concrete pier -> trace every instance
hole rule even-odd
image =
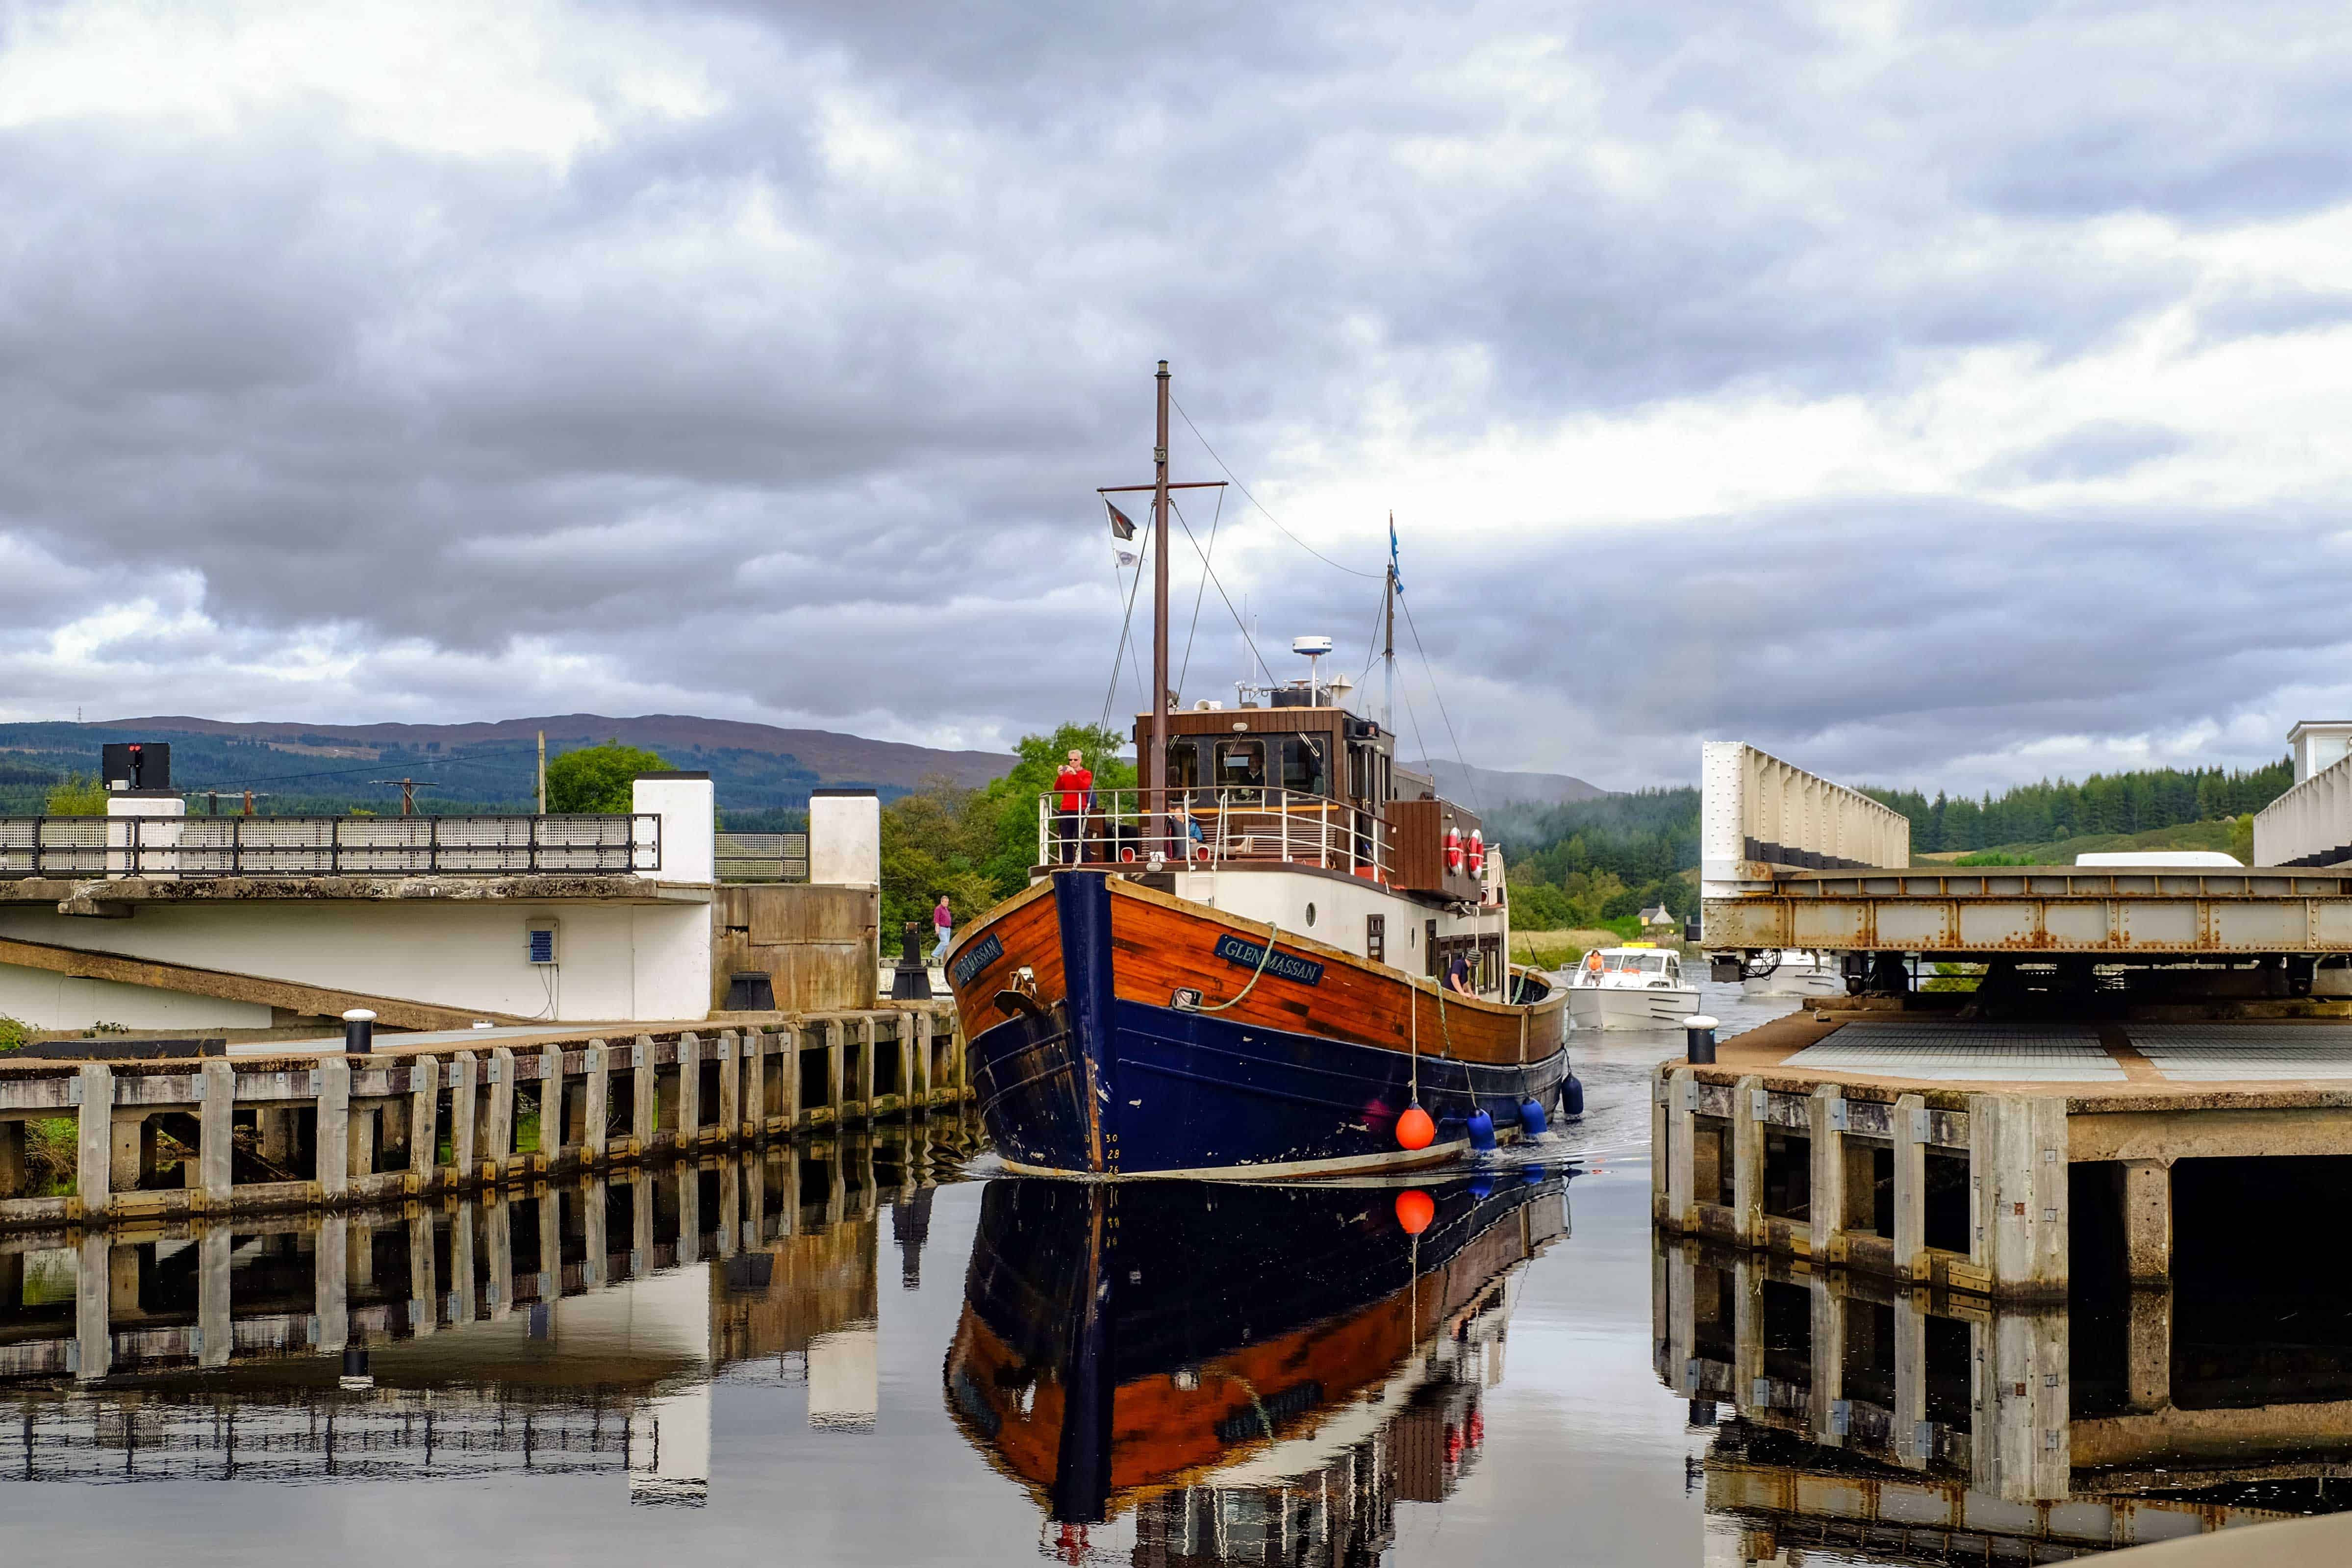
[[[372,1055],[304,1051],[190,1061],[84,1062],[0,1058],[0,1232],[326,1207],[478,1189],[696,1151],[734,1149],[956,1108],[970,1099],[950,1007],[923,1004],[843,1015],[782,1016],[710,1034],[709,1026],[641,1029],[620,1037],[558,1028],[378,1038]],[[38,1197],[26,1192],[26,1122],[71,1121],[79,1127],[73,1194]],[[159,1120],[198,1140],[193,1159],[167,1183],[157,1168]],[[537,1102],[537,1148],[517,1148],[519,1092]],[[803,1055],[815,1051],[824,1064],[817,1103],[803,1095]],[[876,1062],[888,1060],[898,1092],[877,1094]],[[614,1132],[615,1100],[626,1103],[627,1129]],[[240,1123],[251,1123],[250,1143],[240,1146]]]

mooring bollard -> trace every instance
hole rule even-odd
[[[344,1012],[341,1016],[344,1024],[346,1053],[367,1054],[373,1050],[373,1026],[376,1016],[373,1011],[363,1008],[354,1008]]]
[[[927,1001],[932,997],[927,962],[920,950],[922,924],[919,921],[907,921],[902,935],[902,953],[893,972],[891,999]]]
[[[1717,1020],[1710,1016],[1697,1014],[1685,1019],[1686,1061],[1697,1065],[1713,1065],[1717,1059],[1716,1030],[1718,1026]]]

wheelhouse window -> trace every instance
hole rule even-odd
[[[1265,743],[1255,738],[1218,741],[1214,747],[1214,785],[1221,790],[1262,790],[1267,783]]]
[[[1168,785],[1179,800],[1192,800],[1201,786],[1200,771],[1200,742],[1181,737],[1169,742],[1167,777]]]
[[[1316,795],[1327,795],[1324,742],[1320,738],[1302,735],[1285,736],[1279,742],[1281,756],[1281,787],[1289,792]]]

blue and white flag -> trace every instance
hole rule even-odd
[[[1390,519],[1391,553],[1391,574],[1396,591],[1400,593],[1403,592],[1399,566],[1399,549],[1392,512]]]

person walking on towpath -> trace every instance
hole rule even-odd
[[[1064,863],[1076,863],[1083,859],[1083,837],[1086,813],[1093,785],[1093,773],[1085,766],[1082,751],[1072,749],[1055,781],[1057,842],[1065,847]]]
[[[935,965],[942,963],[952,935],[952,914],[947,893],[943,891],[938,895],[932,917],[937,940],[929,961]]]

